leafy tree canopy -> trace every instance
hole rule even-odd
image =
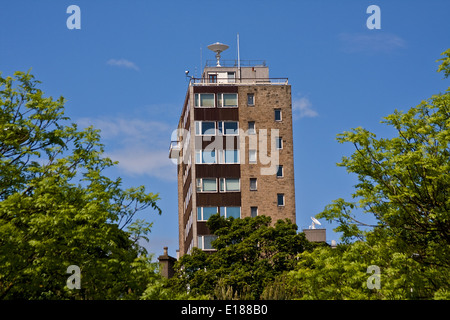
[[[312,248],[312,244],[307,241],[304,234],[296,232],[297,226],[289,220],[279,220],[271,227],[271,218],[266,216],[260,216],[253,218],[235,219],[231,218],[225,219],[217,214],[211,217],[207,223],[212,233],[218,237],[212,242],[213,246],[217,251],[210,254],[194,247],[192,254],[184,255],[176,264],[176,275],[171,280],[173,287],[182,292],[188,288],[191,296],[204,295],[218,299],[229,299],[233,298],[250,299],[259,299],[265,287],[271,284],[275,277],[285,271],[293,269],[296,264],[295,258],[299,253]]]
[[[359,181],[352,196],[354,202],[338,198],[316,217],[339,222],[336,231],[342,232],[344,243],[337,251],[327,248],[302,254],[296,271],[290,273],[291,293],[298,298],[352,299],[357,298],[409,299],[450,298],[450,186],[450,87],[445,93],[437,94],[405,112],[396,110],[390,115],[384,118],[383,123],[394,128],[397,134],[392,138],[379,138],[373,133],[361,127],[339,134],[337,139],[341,143],[352,143],[356,150],[350,157],[344,157],[338,165],[357,175]],[[368,265],[378,265],[381,273],[381,288],[369,290],[365,280],[370,276],[366,274]],[[354,210],[374,216],[377,222],[369,231],[360,227],[368,227]],[[450,49],[443,53],[444,57],[438,71],[443,71],[446,79],[449,75]]]
[[[152,264],[145,250],[138,244],[138,240],[150,231],[151,224],[133,218],[137,211],[150,208],[162,213],[156,203],[159,195],[145,192],[144,186],[122,190],[120,178],[113,180],[104,175],[104,170],[116,164],[103,156],[103,146],[100,142],[99,132],[91,127],[81,130],[64,115],[64,99],[48,97],[37,87],[39,83],[30,73],[16,72],[13,77],[0,78],[0,298],[45,299],[111,299],[139,297],[154,274],[156,266]],[[78,265],[81,271],[81,289],[70,290],[65,283],[69,275],[65,273],[69,265]]]

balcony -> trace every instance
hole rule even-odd
[[[171,141],[170,145],[169,154],[169,158],[172,159],[176,159],[179,157],[181,148],[180,147],[180,143],[177,141]]]

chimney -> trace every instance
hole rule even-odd
[[[168,255],[168,247],[164,247],[163,250],[163,255],[159,256],[158,259],[160,263],[161,267],[161,272],[162,276],[168,279],[170,279],[174,274],[174,268],[173,268],[175,261],[178,261],[176,259]]]

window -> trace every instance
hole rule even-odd
[[[238,178],[220,178],[219,182],[220,186],[220,192],[231,192],[240,191],[240,179]]]
[[[257,161],[256,154],[256,150],[254,150],[250,149],[249,152],[249,163],[256,163]]]
[[[285,201],[284,194],[277,194],[277,205],[279,206],[283,206],[285,205]]]
[[[258,214],[258,208],[256,207],[251,207],[251,217],[253,218],[257,216]]]
[[[215,101],[214,94],[207,93],[203,93],[201,94],[197,93],[196,95],[195,93],[195,107],[201,107],[214,108],[215,106]],[[210,80],[211,82],[211,77]]]
[[[201,135],[214,136],[216,133],[215,126],[215,122],[213,121],[195,121],[195,134],[197,135]]]
[[[276,109],[274,110],[275,116],[275,121],[280,121],[282,120],[282,116],[281,109]]]
[[[279,149],[283,149],[283,141],[281,137],[276,137],[276,148]]]
[[[226,150],[219,150],[219,163],[222,164],[238,164],[240,163],[239,158],[239,150],[228,150],[224,149]]]
[[[217,236],[211,235],[204,235],[202,236],[198,236],[198,248],[202,249],[203,250],[214,250],[212,243],[216,238],[217,240]]]
[[[277,166],[277,170],[276,177],[279,178],[283,177],[284,176],[283,173],[283,167],[284,166],[281,165]]]
[[[256,134],[255,123],[254,121],[249,121],[248,124],[248,134]]]
[[[222,94],[218,94],[218,106],[221,107],[237,107],[237,93],[220,93]]]
[[[228,83],[234,83],[235,79],[235,72],[227,72]]]
[[[247,93],[247,104],[248,106],[252,106],[256,105],[254,103],[255,99],[254,101],[254,95],[253,93],[249,93],[248,95]]]
[[[250,178],[250,190],[252,191],[256,191],[257,189],[257,178]]]
[[[209,74],[209,83],[217,83],[217,74]]]
[[[215,178],[197,178],[197,192],[217,192],[217,179]]]
[[[216,162],[215,150],[196,150],[196,164],[215,164]]]
[[[197,220],[200,221],[206,221],[213,215],[218,213],[218,208],[216,207],[197,207]]]
[[[231,217],[236,218],[234,219],[240,218],[241,214],[241,208],[239,207],[220,207],[220,215],[226,218],[230,218]]]
[[[237,135],[239,134],[238,129],[238,122],[234,121],[221,121],[219,122],[218,123],[218,134],[225,135]]]

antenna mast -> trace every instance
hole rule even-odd
[[[240,55],[239,38],[239,33],[237,33],[237,54],[238,66],[239,74],[239,78],[241,81],[241,77],[240,60]]]
[[[202,68],[203,67],[202,64],[203,64],[202,57],[202,47],[200,47],[200,74],[199,78],[202,78],[203,77],[202,72],[203,71]]]

